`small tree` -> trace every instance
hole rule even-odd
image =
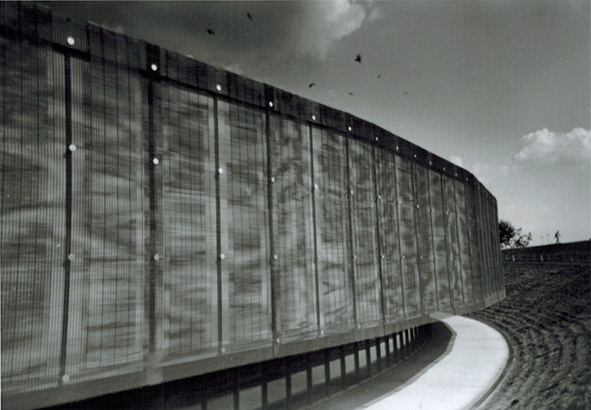
[[[529,243],[532,239],[532,233],[524,234],[522,232],[522,228],[515,228],[510,222],[503,220],[499,220],[499,236],[500,244],[502,249],[513,248],[522,248],[527,247]]]

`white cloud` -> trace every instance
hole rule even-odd
[[[476,178],[482,183],[486,185],[495,180],[496,180],[496,176],[494,174],[494,169],[491,170],[491,167],[487,164],[483,164],[478,162],[470,166],[465,168],[473,173]]]
[[[305,20],[293,28],[298,29],[293,33],[297,41],[297,52],[316,58],[324,59],[327,52],[335,42],[351,34],[360,28],[367,16],[367,12],[372,6],[368,4],[364,4],[347,0],[340,0],[336,1],[321,1],[307,4]]]
[[[516,161],[523,162],[548,162],[567,165],[586,164],[591,161],[591,131],[580,128],[575,128],[567,133],[552,132],[547,129],[539,130],[526,135],[521,138],[520,146],[517,152],[512,156]]]
[[[460,167],[462,167],[464,166],[463,161],[460,156],[451,156],[450,159],[451,162]]]
[[[488,164],[476,163],[472,166],[472,172],[473,172],[475,176],[480,177],[485,175],[489,173],[490,168]]]
[[[241,2],[199,2],[198,7],[192,2],[175,2],[175,17],[180,23],[170,27],[161,28],[159,38],[175,51],[181,50],[181,54],[193,54],[196,59],[254,79],[281,87],[276,79],[291,76],[306,78],[316,64],[325,61],[335,45],[357,32],[369,22],[373,11],[378,9],[379,3],[351,0],[330,1],[300,1],[247,2],[248,8]],[[149,7],[157,10],[157,14],[167,16],[169,12],[164,10],[168,2],[147,2]],[[216,35],[203,34],[204,30],[195,30],[197,20],[202,27],[211,27]],[[355,54],[364,50],[352,50],[349,62],[355,58]],[[247,12],[251,14],[252,21],[245,17]]]
[[[500,168],[501,174],[502,176],[507,177],[511,175],[514,175],[516,171],[517,171],[519,167],[516,165],[502,165]]]
[[[370,21],[372,22],[377,20],[382,17],[381,11],[376,7],[371,10],[368,17],[368,21]]]

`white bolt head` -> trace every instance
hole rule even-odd
[[[73,46],[75,44],[75,40],[72,36],[68,36],[67,39],[67,41],[68,45]]]
[[[223,174],[224,172],[223,168],[219,168],[218,171],[219,174]]]
[[[65,374],[64,374],[62,378],[62,380],[64,383],[68,383],[70,379],[69,375]]]
[[[154,158],[152,162],[153,162],[153,164],[157,165],[159,164],[159,160],[158,158]]]
[[[352,127],[350,126],[349,125],[347,129],[349,130],[347,131],[352,131]]]
[[[153,258],[155,261],[158,261],[160,258],[161,257],[157,254],[155,254]]]
[[[68,255],[68,260],[73,261],[75,259],[75,255],[72,253]]]
[[[68,147],[71,152],[77,151],[75,150],[77,149],[76,145],[72,144],[70,144],[69,147]]]
[[[314,122],[316,120],[316,116],[314,115],[311,116],[311,117]]]
[[[219,256],[221,260],[225,259],[225,255],[222,253],[223,254],[219,254],[221,255]]]
[[[275,182],[275,178],[273,177],[271,177],[271,182]]]
[[[158,70],[158,66],[154,63],[150,66],[152,70],[152,71],[156,71]]]
[[[216,86],[216,90],[219,91],[223,90],[222,89],[221,85],[217,84]]]
[[[273,107],[274,105],[272,101],[269,101],[268,103],[269,107]]]

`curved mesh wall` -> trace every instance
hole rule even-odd
[[[35,4],[4,2],[0,4],[0,131],[0,242],[2,345],[2,403],[25,407],[28,399],[48,405],[373,338],[433,321],[430,315],[436,312],[459,314],[481,309],[504,297],[497,239],[497,201],[473,175],[402,138],[354,116],[84,22],[69,20]]]

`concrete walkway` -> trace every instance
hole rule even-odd
[[[434,326],[433,338],[416,354],[392,369],[361,385],[315,405],[314,409],[352,410],[357,409],[386,410],[396,409],[413,410],[447,410],[468,409],[484,397],[503,372],[509,358],[509,348],[503,336],[492,328],[478,321],[459,316],[437,316],[442,325]]]

